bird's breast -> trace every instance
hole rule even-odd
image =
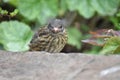
[[[64,34],[54,35],[50,34],[40,35],[36,37],[35,36],[31,42],[30,46],[30,50],[35,51],[45,51],[53,53],[56,53],[61,51],[67,42],[67,35],[65,32]]]
[[[46,45],[45,51],[50,52],[60,52],[63,48],[67,41],[67,39],[66,35],[60,35],[52,36],[54,35],[50,35],[49,35],[47,40],[46,38],[47,41],[45,42],[48,42]]]

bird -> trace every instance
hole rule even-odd
[[[55,20],[51,20],[48,24],[43,27],[40,28],[34,35],[31,41],[30,42],[29,47],[31,48],[28,50],[33,51],[44,51],[52,53],[59,53],[64,47],[67,42],[68,38],[67,32],[65,28],[64,21],[60,19],[53,19]]]

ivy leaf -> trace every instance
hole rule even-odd
[[[81,41],[80,43],[82,35],[81,34],[78,29],[71,27],[69,28],[68,29],[68,44],[75,46],[79,49],[80,49],[81,45]]]
[[[99,14],[104,15],[112,15],[117,12],[117,9],[119,5],[120,0],[91,0],[92,5],[93,7]]]
[[[120,47],[120,37],[111,37],[110,39],[108,39],[108,41],[106,41],[105,45],[104,45],[103,50],[100,52],[101,54],[109,54],[112,53],[113,54],[114,53],[115,54],[116,51],[118,53],[118,48]],[[119,51],[120,51],[120,50]],[[120,53],[120,52],[119,53]]]
[[[46,21],[50,18],[51,18],[55,17],[58,13],[58,8],[57,4],[58,6],[58,1],[56,0],[19,0],[19,2],[18,9],[19,9],[21,14],[25,17],[30,20],[37,20],[41,23],[43,24],[47,22]]]
[[[29,27],[29,26],[26,25],[26,24],[16,21],[11,21],[7,22],[9,21],[3,21],[5,22],[0,23],[0,43],[3,45],[4,49],[8,50],[9,51],[15,51],[13,52],[21,51],[25,51],[29,49],[28,45],[31,39],[33,34]]]

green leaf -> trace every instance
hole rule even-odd
[[[91,0],[92,5],[93,7],[99,14],[104,15],[114,15],[112,14],[116,13],[117,9],[119,5],[120,0]]]
[[[66,0],[66,4],[67,4],[68,8],[70,11],[74,11],[78,9],[77,8],[80,2],[79,0]],[[65,0],[64,0],[64,1],[65,1]]]
[[[79,13],[86,18],[90,18],[94,15],[95,11],[91,4],[91,0],[81,0],[79,5],[78,8],[77,8]]]
[[[115,29],[116,29],[120,30],[120,26],[119,22],[120,22],[119,18],[115,17],[110,17],[111,22],[114,24]]]
[[[118,54],[118,50],[117,50],[120,45],[120,37],[113,37],[109,39],[105,44],[102,51],[101,50],[100,54],[108,54],[112,53],[113,54],[114,52],[114,55],[116,51]],[[120,52],[119,51],[119,53],[120,53]]]
[[[25,51],[29,49],[28,45],[31,39],[33,34],[30,28],[26,24],[16,21],[11,21],[7,22],[9,21],[5,21],[1,23],[0,24],[0,42],[6,50],[11,51],[17,52],[18,51]]]
[[[63,16],[67,10],[67,5],[66,0],[61,0],[59,4],[60,4],[60,8],[59,13],[60,16]]]
[[[7,10],[3,10],[0,6],[0,15],[7,15],[8,13],[8,11]]]
[[[18,0],[4,0],[2,1],[8,3],[8,2],[13,5],[16,6],[18,5]]]
[[[79,14],[80,14],[86,18],[89,18],[93,16],[95,12],[95,11],[91,4],[91,0],[67,0],[68,9],[72,11],[78,10]]]
[[[52,18],[56,16],[58,13],[58,0],[19,0],[19,3],[18,8],[20,11],[20,13],[28,19],[31,20],[36,20],[36,19],[41,23],[43,24],[46,23],[47,20],[52,17]]]
[[[113,53],[118,54],[120,54],[120,47],[119,45],[116,49],[116,51],[115,49]]]
[[[71,27],[69,28],[68,29],[68,44],[75,46],[79,49],[80,49],[81,45],[81,38],[82,36],[79,30],[75,28]]]
[[[10,17],[11,15],[12,17],[16,15],[17,15],[18,11],[18,9],[15,9],[14,11],[10,13]]]
[[[76,9],[79,13],[80,14],[84,17],[87,18],[91,18],[95,13],[96,10],[99,14],[104,15],[114,15],[116,13],[119,6],[120,0],[66,0],[63,2],[67,3],[68,9],[71,11],[76,11]]]

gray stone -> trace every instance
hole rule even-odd
[[[77,53],[66,54],[62,53],[58,54],[52,54],[45,52],[19,52],[15,53],[11,52],[0,51],[0,80],[120,80],[120,56],[118,55],[111,55],[107,56],[101,55],[92,55]]]

